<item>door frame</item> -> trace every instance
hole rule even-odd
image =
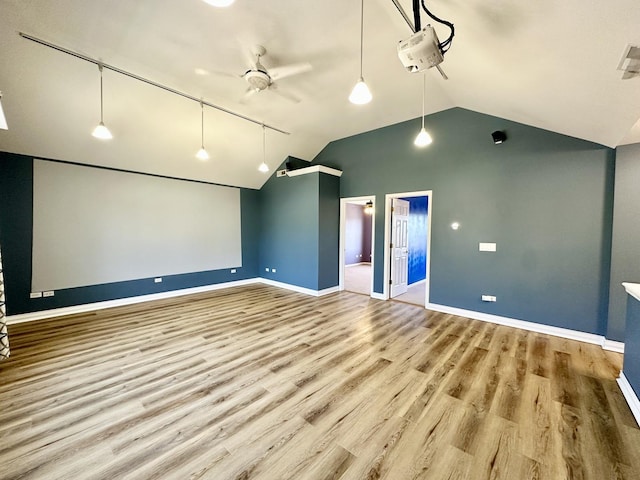
[[[433,190],[427,190],[425,191],[419,191],[385,194],[385,201],[384,240],[384,251],[383,258],[384,266],[383,289],[383,300],[390,300],[390,287],[389,289],[391,252],[390,246],[391,236],[391,214],[392,198],[427,197],[427,236],[426,265],[425,298],[424,308],[431,302],[429,298],[431,273],[430,272],[431,262],[431,237],[432,223],[433,201]]]
[[[372,201],[373,205],[373,210],[371,225],[371,275],[370,296],[373,296],[374,279],[375,245],[375,216],[376,202],[375,195],[369,195],[365,196],[340,198],[340,227],[339,250],[339,290],[343,292],[344,288],[345,256],[346,242],[346,204],[353,203]]]

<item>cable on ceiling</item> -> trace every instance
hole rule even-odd
[[[413,0],[414,25],[414,29],[415,33],[419,32],[421,29],[421,23],[420,0]]]
[[[439,47],[443,55],[448,51],[451,46],[452,41],[455,33],[454,25],[450,22],[439,18],[429,11],[425,4],[425,0],[421,0],[422,7],[429,17],[433,19],[433,20],[446,26],[450,29],[450,34],[448,38],[444,41],[439,43]]]
[[[147,84],[161,89],[215,109],[225,113],[283,134],[290,135],[290,133],[246,116],[232,111],[225,108],[202,100],[202,99],[161,84],[138,75],[124,70],[112,65],[107,64],[80,53],[68,49],[27,34],[22,32],[18,32],[21,37],[39,44],[93,64]]]

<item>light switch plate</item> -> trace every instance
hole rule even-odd
[[[43,297],[53,297],[55,295],[55,291],[44,291],[43,293]]]
[[[496,252],[497,248],[497,244],[495,243],[481,243],[483,242],[479,243],[479,251],[490,252]]]
[[[154,283],[161,283],[163,281],[162,277],[158,277],[154,278]]]
[[[31,292],[30,295],[30,299],[41,298],[42,296],[42,292]]]

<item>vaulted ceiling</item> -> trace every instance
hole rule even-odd
[[[0,92],[10,130],[0,130],[0,150],[37,156],[259,189],[268,177],[256,170],[263,157],[261,121],[291,134],[266,130],[267,164],[274,170],[288,154],[311,161],[330,141],[421,116],[422,75],[406,73],[398,59],[395,46],[412,32],[391,0],[366,0],[364,6],[364,76],[375,98],[369,105],[355,106],[346,100],[359,75],[360,0],[237,0],[228,8],[215,8],[200,0],[147,0],[125,1],[75,0],[0,0]],[[426,3],[437,15],[455,23],[456,36],[442,66],[450,80],[444,80],[434,68],[426,73],[426,113],[431,113],[458,106],[610,146],[640,142],[640,78],[624,80],[617,67],[628,44],[640,45],[640,4],[635,0],[608,2],[566,0],[562,2],[514,0],[431,0]],[[193,157],[200,146],[200,104],[106,69],[104,73],[104,119],[115,138],[101,142],[90,135],[100,116],[99,73],[95,65],[24,39],[17,32],[23,32],[138,75],[256,120],[256,124],[205,106],[205,145],[212,158],[203,162]],[[308,61],[313,70],[277,81],[282,96],[268,90],[243,99],[247,84],[240,76],[248,69],[247,52],[258,43],[268,50],[262,62],[267,68]],[[447,37],[448,28],[435,24],[441,40]],[[411,15],[411,0],[399,1]],[[296,103],[284,96],[299,97]]]

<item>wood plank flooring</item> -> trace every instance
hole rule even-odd
[[[254,285],[8,327],[13,357],[0,365],[0,479],[226,479],[393,480],[416,479],[640,479],[640,432],[615,381],[623,358],[595,346],[430,311],[408,304],[372,300],[365,296],[344,292],[317,299],[268,286]]]

